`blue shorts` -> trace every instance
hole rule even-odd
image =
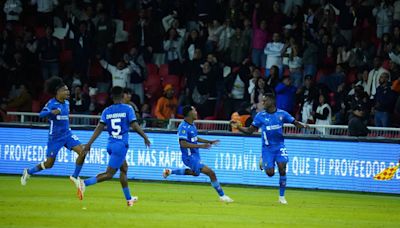
[[[57,138],[49,137],[49,140],[47,144],[47,149],[46,156],[48,157],[55,158],[62,147],[65,147],[70,150],[74,147],[82,144],[79,140],[79,138],[75,135],[69,134],[69,135]]]
[[[264,147],[262,149],[262,158],[263,166],[264,170],[272,168],[275,168],[275,163],[285,163],[289,162],[287,151],[286,147],[283,144],[282,146],[278,146],[274,148],[270,148]]]
[[[196,176],[200,175],[201,169],[205,166],[201,161],[200,156],[193,154],[191,156],[183,157],[182,158],[183,163],[188,167],[194,172]]]
[[[108,161],[108,166],[116,170],[118,170],[122,165],[126,158],[127,151],[128,149],[128,145],[121,141],[117,141],[119,142],[114,142],[110,143],[110,141],[107,146],[107,151],[110,156],[109,163]]]

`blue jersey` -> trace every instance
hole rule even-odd
[[[179,140],[184,140],[188,142],[188,143],[197,144],[197,136],[198,134],[197,129],[194,124],[189,124],[188,122],[184,121],[182,122],[181,122],[178,128],[178,136]],[[180,147],[182,153],[182,157],[186,157],[195,154],[199,155],[199,149],[197,148],[186,148]]]
[[[265,111],[259,112],[255,117],[252,123],[252,125],[258,128],[261,128],[262,134],[262,144],[264,148],[264,146],[273,147],[280,146],[284,145],[283,130],[283,123],[293,123],[295,120],[295,118],[285,111],[277,108],[277,111],[273,113],[269,113]]]
[[[105,124],[107,126],[107,130],[109,134],[109,142],[123,141],[128,146],[128,135],[131,122],[135,121],[136,117],[133,110],[131,106],[126,104],[113,104],[105,109],[102,113],[101,117],[100,122]]]
[[[52,99],[50,99],[42,110],[39,115],[41,118],[46,117],[47,117],[50,124],[49,131],[49,138],[56,138],[66,136],[71,134],[71,130],[69,126],[69,101],[65,99],[64,103],[62,103],[53,97]],[[56,115],[52,114],[51,111],[56,109],[60,110],[60,113]]]

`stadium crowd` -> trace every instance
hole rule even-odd
[[[110,103],[109,92],[112,86],[125,86],[141,118],[167,119],[181,116],[183,106],[193,103],[202,119],[229,119],[233,116],[252,116],[262,109],[261,96],[265,93],[276,94],[278,108],[284,109],[303,122],[321,124],[345,124],[356,115],[359,121],[375,126],[387,127],[400,126],[400,1],[382,0],[282,0],[278,1],[262,0],[108,0],[3,0],[0,28],[0,68],[2,79],[0,86],[0,120],[6,121],[5,112],[10,111],[28,111],[38,112],[49,98],[43,87],[44,81],[53,76],[61,76],[71,89],[71,113],[84,114],[98,114]]]

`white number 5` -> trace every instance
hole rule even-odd
[[[116,124],[121,122],[121,119],[119,118],[117,119],[111,119],[111,126],[113,130],[111,133],[113,136],[118,136],[120,134],[121,130],[121,126]]]

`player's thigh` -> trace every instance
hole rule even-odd
[[[195,176],[201,175],[200,174],[201,170],[205,165],[201,163],[200,159],[195,157],[188,157],[183,159],[183,163],[193,171]]]
[[[262,161],[264,170],[273,169],[275,168],[275,155],[272,151],[264,150],[262,152]]]
[[[278,149],[280,150],[275,152],[277,152],[275,157],[276,163],[288,163],[289,161],[288,155],[286,147],[282,147]]]
[[[112,143],[109,145],[110,151],[111,152],[109,161],[108,166],[113,168],[117,170],[118,169],[121,167],[125,160],[126,155],[128,147],[122,142],[115,142],[117,143]]]
[[[54,140],[49,140],[47,144],[47,148],[46,155],[47,158],[56,158],[57,155],[59,151],[65,144],[65,140],[63,139],[58,139]]]
[[[124,160],[120,168],[120,172],[123,173],[127,173],[128,169],[128,165],[126,161],[127,160]]]
[[[78,154],[82,154],[83,153],[83,149],[82,144],[79,139],[76,135],[71,135],[66,138],[66,140],[65,147],[70,150],[72,150],[78,153]]]

